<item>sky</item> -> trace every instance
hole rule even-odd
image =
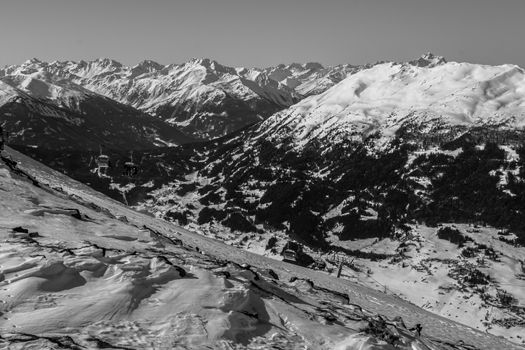
[[[19,64],[32,57],[48,61],[59,60],[87,60],[103,57],[113,58],[127,65],[133,65],[145,59],[151,59],[163,64],[183,62],[194,57],[208,57],[230,66],[264,67],[281,63],[316,61],[326,65],[345,63],[360,64],[385,60],[404,61],[416,58],[429,51],[453,61],[493,64],[511,63],[525,67],[525,0],[179,0],[0,0],[0,65]]]

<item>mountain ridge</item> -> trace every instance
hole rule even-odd
[[[56,61],[49,63],[35,59],[29,60],[20,65],[8,66],[0,70],[0,76],[4,77],[33,74],[50,74],[74,83],[87,89],[156,116],[178,127],[189,134],[202,139],[207,139],[222,136],[245,126],[262,120],[272,114],[297,102],[307,94],[311,94],[327,88],[359,68],[347,65],[325,68],[317,64],[278,66],[281,76],[277,77],[276,69],[237,68],[224,66],[216,61],[205,58],[194,58],[185,63],[162,65],[147,59],[132,67],[126,67],[113,59],[101,58],[90,61]]]
[[[28,74],[0,77],[0,119],[10,134],[9,143],[57,150],[72,149],[97,149],[104,146],[125,151],[133,149],[150,148],[195,141],[175,128],[155,118],[128,106],[93,92],[64,79],[42,75],[39,71]]]
[[[308,142],[309,137],[325,139],[338,135],[344,138],[352,135],[362,138],[377,134],[385,142],[395,136],[396,132],[405,124],[415,124],[417,128],[427,128],[427,134],[434,124],[438,129],[457,126],[473,127],[478,126],[492,126],[512,128],[523,128],[525,120],[525,77],[524,70],[518,66],[511,65],[493,66],[451,62],[420,66],[396,63],[383,63],[354,74],[319,95],[308,97],[287,109],[272,116],[260,125],[261,132],[277,134],[279,129],[287,129],[285,133],[303,142]]]

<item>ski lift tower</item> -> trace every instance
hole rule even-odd
[[[102,150],[102,146],[100,146],[100,153],[96,160],[97,168],[97,173],[100,177],[107,176],[107,170],[109,167],[109,156],[105,154],[103,154]]]
[[[126,162],[125,162],[124,166],[125,170],[124,172],[126,176],[130,177],[134,177],[138,172],[138,167],[133,161],[133,151],[131,151],[130,154],[130,160]]]

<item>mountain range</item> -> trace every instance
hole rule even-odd
[[[46,63],[34,58],[20,65],[10,66],[0,69],[0,77],[3,82],[21,90],[33,97],[49,99],[64,107],[76,109],[86,90],[111,99],[156,117],[170,125],[174,126],[194,139],[206,140],[222,136],[264,119],[274,113],[290,106],[306,96],[323,91],[345,78],[349,74],[363,68],[349,65],[324,68],[319,64],[312,63],[284,65],[263,69],[252,69],[228,67],[209,59],[194,59],[183,64],[172,64],[164,66],[152,61],[144,61],[132,67],[127,67],[116,61],[109,59],[74,62],[70,61]]]

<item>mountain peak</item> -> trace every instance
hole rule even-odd
[[[149,67],[162,67],[164,66],[155,61],[146,59],[138,63],[136,66]]]
[[[414,65],[420,67],[429,67],[429,68],[446,63],[447,63],[447,60],[442,56],[435,55],[431,52],[427,52],[419,57],[417,60],[410,61],[409,64]]]
[[[295,62],[291,63],[288,67],[288,69],[293,69],[302,70],[304,68],[302,64]]]
[[[44,63],[44,62],[37,58],[32,58],[27,60],[23,63],[26,65],[35,64],[39,64]]]
[[[218,62],[212,59],[208,58],[193,58],[189,60],[189,63],[200,65],[207,67],[211,67],[210,66],[219,64]]]
[[[235,68],[230,68],[232,67],[225,66],[214,60],[209,58],[194,58],[187,62],[190,66],[200,66],[204,67],[207,71],[210,71],[216,73],[226,73],[235,74],[236,71]]]
[[[314,70],[319,70],[324,69],[324,66],[321,64],[317,62],[308,62],[303,65],[305,69]]]
[[[133,67],[131,69],[132,73],[136,74],[134,75],[139,75],[145,73],[150,73],[162,70],[164,66],[154,61],[150,60],[143,60]]]
[[[101,65],[105,67],[113,66],[114,67],[123,67],[123,65],[119,62],[113,59],[107,58],[98,58],[93,61],[93,62]]]

